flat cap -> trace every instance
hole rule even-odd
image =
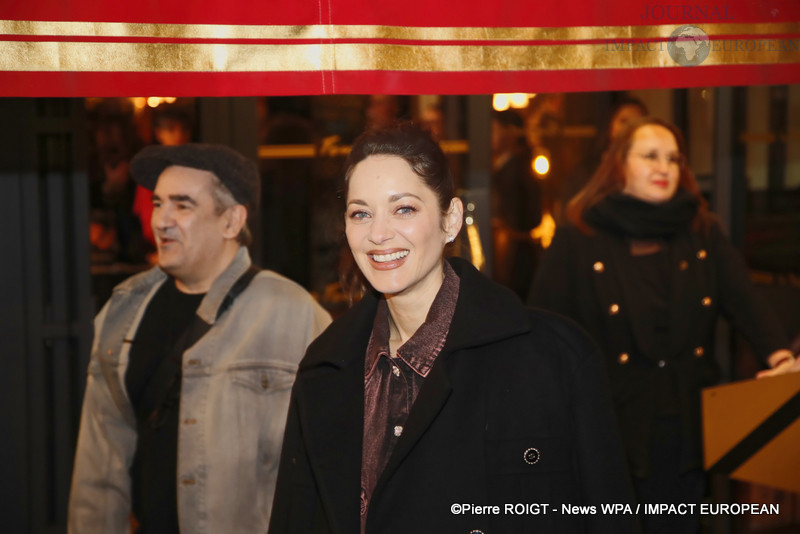
[[[174,146],[150,145],[137,153],[131,162],[131,173],[135,181],[149,190],[154,190],[160,174],[169,166],[176,165],[212,172],[231,193],[236,201],[246,206],[249,212],[254,212],[258,207],[260,196],[260,179],[258,169],[255,163],[238,152],[224,145],[191,143]]]

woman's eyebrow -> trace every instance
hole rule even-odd
[[[398,193],[390,196],[389,199],[390,202],[394,202],[408,196],[415,198],[421,201],[423,200],[419,197],[419,196],[412,193],[407,192],[405,193]]]

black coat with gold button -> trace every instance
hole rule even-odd
[[[462,259],[449,260],[462,281],[447,341],[423,384],[397,444],[372,494],[366,525],[366,533],[457,533],[516,534],[520,532],[571,533],[625,533],[637,530],[634,516],[602,514],[601,503],[630,504],[633,499],[601,358],[595,344],[575,325],[549,313],[527,310],[512,293],[490,281]],[[369,294],[327,329],[307,350],[293,390],[270,528],[270,534],[359,533],[364,389],[364,359],[379,297]],[[561,506],[587,506],[581,513]]]
[[[666,254],[669,295],[667,306],[668,335],[664,343],[655,343],[648,320],[651,302],[630,283],[638,275],[631,259],[631,244],[628,237],[615,232],[595,228],[592,236],[571,225],[559,227],[536,275],[529,302],[572,318],[586,329],[604,349],[614,401],[633,476],[647,476],[649,469],[648,448],[656,410],[659,374],[669,372],[674,379],[682,437],[681,464],[686,470],[701,465],[700,389],[718,382],[719,372],[713,357],[713,339],[717,317],[722,314],[749,342],[762,360],[774,351],[787,346],[785,337],[772,314],[756,293],[750,281],[745,263],[711,215],[707,214],[703,230],[686,229],[661,240]]]

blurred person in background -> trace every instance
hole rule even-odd
[[[565,179],[561,194],[561,199],[565,205],[586,185],[600,164],[604,153],[608,150],[611,143],[622,131],[627,124],[649,114],[646,106],[640,99],[627,95],[619,98],[612,106],[596,140],[594,145],[589,153]]]
[[[523,299],[527,297],[538,254],[538,249],[529,232],[540,224],[542,216],[542,203],[541,186],[531,173],[531,151],[526,141],[523,118],[511,109],[493,113],[491,138],[493,158],[490,194],[493,237],[493,278],[498,282],[512,289]]]
[[[69,534],[96,534],[205,532],[250,534],[267,530],[290,391],[298,363],[311,340],[330,322],[330,318],[303,288],[275,273],[253,267],[248,251],[250,220],[258,206],[260,179],[255,163],[225,146],[188,144],[177,146],[149,146],[132,159],[131,172],[137,183],[153,191],[152,225],[158,245],[158,265],[119,284],[97,316],[74,465],[68,512]]]
[[[797,365],[778,321],[754,291],[743,259],[724,234],[716,218],[711,215],[687,162],[683,136],[675,126],[657,118],[643,117],[628,124],[612,142],[594,176],[567,207],[568,223],[559,227],[537,273],[529,303],[564,315],[578,322],[599,342],[604,352],[615,405],[639,502],[664,504],[699,503],[707,491],[702,463],[700,389],[717,383],[720,372],[712,354],[716,319],[721,315],[742,333],[768,368],[761,377],[784,372]],[[644,532],[677,534],[697,532],[699,524],[697,515],[642,515]]]

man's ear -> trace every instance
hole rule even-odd
[[[247,210],[245,206],[241,204],[236,204],[225,211],[224,216],[225,222],[224,237],[228,239],[236,239],[242,229],[245,225],[247,220]]]

